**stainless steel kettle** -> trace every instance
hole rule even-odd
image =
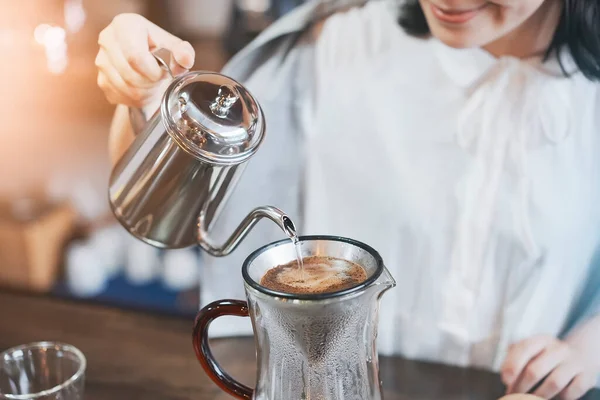
[[[241,84],[226,76],[213,72],[190,71],[173,78],[162,99],[160,107],[114,167],[109,182],[109,201],[114,214],[118,220],[132,235],[153,246],[168,249],[183,248],[198,244],[213,256],[225,256],[233,250],[260,219],[265,217],[276,223],[290,238],[296,234],[292,220],[283,212],[272,206],[259,207],[250,212],[224,244],[217,245],[209,238],[209,232],[248,161],[263,142],[265,134],[265,122],[263,113],[255,98]],[[172,75],[169,66],[170,53],[162,48],[153,53],[160,65]]]

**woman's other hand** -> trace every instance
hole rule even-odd
[[[546,399],[551,399],[557,396],[564,400],[577,400],[594,387],[598,374],[593,367],[586,362],[586,358],[581,352],[567,342],[548,336],[534,336],[511,345],[501,370],[503,383],[507,386],[507,393],[527,393],[537,386],[533,394]]]

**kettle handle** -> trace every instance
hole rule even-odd
[[[242,400],[252,400],[254,391],[250,388],[237,381],[224,371],[215,360],[209,345],[208,329],[211,323],[217,318],[223,316],[236,316],[245,317],[249,316],[249,310],[247,302],[238,300],[220,300],[209,304],[205,307],[197,314],[194,326],[193,337],[193,343],[197,358],[205,372],[220,388],[230,395]]]
[[[153,49],[152,54],[157,61],[161,68],[166,71],[169,75],[172,80],[174,75],[170,67],[170,63],[172,58],[172,53],[168,50],[164,48],[158,48],[154,50]]]
[[[150,53],[153,55],[160,67],[168,73],[171,80],[175,78],[170,67],[170,63],[172,58],[172,53],[168,50],[164,48],[157,48]],[[135,137],[141,132],[147,121],[146,117],[143,111],[139,108],[129,107],[129,115],[130,123],[132,127],[134,135]]]
[[[133,135],[136,136],[142,131],[145,126],[147,121],[144,113],[141,109],[132,107],[128,107],[129,117],[130,124],[133,132]]]

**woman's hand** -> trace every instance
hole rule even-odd
[[[160,47],[171,51],[175,61],[170,64],[174,75],[192,67],[195,56],[194,50],[190,44],[176,37],[139,15],[135,14],[122,14],[115,17],[111,23],[100,33],[98,42],[101,47],[96,58],[96,65],[98,69],[98,85],[103,90],[108,101],[113,104],[122,104],[139,108],[143,108],[151,103],[161,95],[166,76],[152,55],[150,51]]]
[[[510,347],[502,368],[502,379],[507,388],[507,393],[526,393],[539,384],[541,385],[532,393],[545,399],[551,399],[557,396],[564,400],[575,400],[580,398],[596,384],[597,372],[594,367],[588,364],[585,356],[581,351],[568,343],[549,336],[536,336],[514,344]]]

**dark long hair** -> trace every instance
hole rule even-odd
[[[584,76],[591,80],[596,81],[600,80],[600,0],[563,0],[564,7],[561,19],[546,55],[548,57],[553,54],[557,54],[561,63],[560,52],[565,46],[570,52],[575,63]],[[425,17],[418,0],[407,0],[403,7],[399,22],[408,34],[418,36],[425,36],[430,33]],[[563,67],[563,71],[567,76],[570,71],[566,71]]]

